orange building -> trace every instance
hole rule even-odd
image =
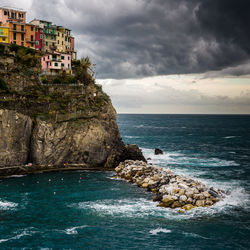
[[[23,46],[33,48],[35,49],[36,35],[36,26],[31,24],[26,24],[25,26],[26,34],[25,45]]]
[[[17,44],[18,45],[33,48],[35,48],[35,25],[28,24],[16,22],[13,22],[13,21],[8,23],[9,25],[9,43]]]

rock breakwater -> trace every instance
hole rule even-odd
[[[162,207],[177,208],[182,208],[178,212],[183,212],[198,207],[208,207],[213,205],[224,198],[229,194],[229,191],[226,192],[222,190],[209,187],[202,183],[196,180],[191,179],[177,174],[172,171],[168,168],[162,168],[158,166],[148,164],[144,162],[140,161],[136,161],[126,160],[125,162],[121,162],[115,169],[118,177],[129,181],[136,184],[140,187],[144,188],[156,194],[153,200],[159,202],[158,206]]]

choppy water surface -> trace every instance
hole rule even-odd
[[[249,236],[250,232],[249,203],[250,187],[249,181],[250,173],[250,116],[213,116],[159,115],[118,115],[118,122],[123,139],[127,143],[137,143],[142,147],[145,155],[151,158],[152,162],[165,167],[169,167],[178,173],[198,179],[209,185],[232,190],[232,196],[210,208],[201,208],[190,211],[184,214],[180,214],[175,210],[158,208],[152,200],[152,195],[130,183],[111,179],[112,172],[84,172],[56,173],[9,178],[0,181],[0,249],[18,248],[95,249],[249,249],[250,245]],[[161,156],[153,156],[153,150],[156,146],[164,150],[165,154]]]

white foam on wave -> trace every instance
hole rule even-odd
[[[188,220],[193,218],[202,217],[221,216],[221,214],[228,214],[235,213],[235,209],[242,209],[248,211],[249,207],[250,207],[248,194],[241,188],[232,190],[234,191],[231,194],[221,201],[210,207],[199,207],[186,212],[182,214],[178,213],[179,209],[175,209],[167,208],[157,207],[157,202],[143,198],[136,199],[136,198],[116,200],[101,200],[76,203],[68,206],[77,209],[84,210],[94,212],[101,217],[110,216],[117,217],[138,218],[152,217],[150,216],[165,218],[169,220]],[[74,229],[67,231],[73,234],[75,231]]]
[[[6,178],[19,178],[27,176],[25,175],[13,175],[5,177]]]
[[[13,202],[6,201],[0,200],[0,210],[9,210],[14,208],[18,206],[18,204]]]
[[[138,136],[124,136],[124,138],[133,139],[138,139],[142,137]]]
[[[239,166],[239,164],[234,161],[230,161],[221,159],[215,157],[211,158],[207,158],[197,157],[186,155],[179,152],[164,152],[164,154],[160,155],[155,155],[153,150],[144,148],[143,147],[142,151],[146,158],[150,158],[152,159],[148,162],[152,162],[154,164],[158,164],[168,166],[175,165],[179,165],[181,166],[186,165],[196,167],[222,167],[235,166]]]
[[[239,137],[241,136],[227,136],[222,138],[226,139],[230,139]]]
[[[35,231],[34,228],[30,227],[32,228],[28,228],[21,230],[17,230],[19,231],[15,232],[16,235],[6,239],[0,239],[0,244],[5,242],[13,240],[17,240],[25,236],[31,236],[36,233],[37,233],[36,229]]]
[[[212,238],[209,238],[202,236],[198,234],[186,232],[182,232],[185,236],[195,238],[210,239]]]
[[[149,233],[153,235],[157,235],[159,233],[170,233],[173,231],[166,229],[162,228],[158,228],[156,229],[150,230],[150,232]]]
[[[69,235],[78,234],[78,231],[76,230],[81,229],[88,227],[87,225],[83,225],[81,226],[80,226],[69,228],[65,230],[65,233]]]
[[[162,215],[160,214],[164,211],[163,209],[156,206],[158,204],[150,200],[149,200],[142,198],[137,199],[133,199],[111,200],[100,200],[88,202],[82,202],[75,204],[69,205],[72,207],[79,209],[86,210],[90,210],[95,212],[100,216],[105,216],[109,215],[121,217],[143,217],[151,215]]]

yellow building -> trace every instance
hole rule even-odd
[[[57,31],[55,32],[57,32],[56,36],[57,34],[56,40],[57,38],[57,42],[56,44],[58,53],[59,52],[66,52],[65,41],[65,37],[66,33],[65,32],[65,28],[61,26],[57,26]]]
[[[9,26],[8,28],[7,24],[3,25],[4,24],[0,23],[0,43],[9,43]]]

